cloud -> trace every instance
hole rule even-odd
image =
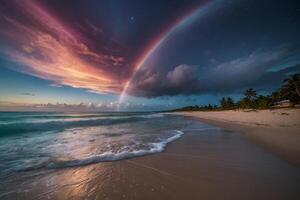
[[[98,43],[96,47],[89,39],[88,35],[85,35],[57,18],[57,17],[38,2],[34,1],[18,2],[20,1],[5,1],[7,10],[0,7],[0,24],[2,29],[0,32],[2,39],[10,48],[2,48],[2,53],[6,54],[10,60],[20,64],[10,67],[14,70],[54,82],[54,85],[64,85],[76,88],[84,88],[90,91],[100,93],[112,93],[116,94],[120,92],[127,77],[130,70],[126,63],[126,59],[121,55],[106,50],[111,48],[118,49],[117,45],[112,46],[107,42],[104,44]],[[94,34],[100,33],[100,29],[93,24]],[[87,29],[91,26],[89,22]],[[97,35],[98,38],[103,36]]]
[[[56,87],[59,88],[64,86],[54,83],[50,84],[51,87]]]
[[[220,64],[216,66],[205,72],[204,71],[205,76],[201,77],[201,83],[203,87],[201,92],[229,92],[246,87],[253,84],[269,69],[279,62],[284,58],[288,56],[288,50],[283,48],[279,48],[272,51],[262,51],[258,50],[253,52],[247,56],[228,61]]]
[[[7,101],[0,101],[0,111],[33,111],[54,112],[58,112],[56,111],[63,112],[110,112],[118,110],[121,111],[148,111],[159,110],[169,108],[170,105],[146,105],[142,103],[132,103],[126,102],[121,104],[116,101],[107,102],[103,102],[97,103],[93,102],[73,104],[63,103],[57,103],[35,104],[28,104],[18,103]]]
[[[150,97],[164,96],[169,95],[185,94],[192,93],[198,90],[199,75],[197,66],[193,66],[184,64],[180,65],[175,67],[175,68],[164,75],[160,72],[145,71],[141,71],[133,81],[130,89],[128,90],[130,94],[135,96]]]
[[[166,78],[170,85],[170,87],[177,86],[187,86],[195,81],[197,81],[198,77],[197,67],[195,66],[191,66],[183,64],[174,68],[174,70],[168,72],[166,76]]]
[[[25,93],[20,93],[21,95],[28,96],[35,96],[35,94],[34,93],[30,93],[24,92]]]
[[[254,82],[252,86],[261,88],[262,90],[266,89],[270,89],[270,87],[273,87],[275,89],[281,86],[283,82],[283,80],[287,78],[292,74],[296,73],[300,73],[300,64],[298,64],[293,66],[277,71],[268,71],[262,74],[262,75],[258,80]]]
[[[268,84],[269,79],[265,81],[261,79],[269,74],[268,70],[281,61],[289,56],[289,49],[285,48],[278,48],[271,51],[262,51],[258,50],[251,53],[247,56],[228,61],[208,68],[201,68],[198,66],[193,66],[184,64],[176,66],[171,70],[165,73],[155,71],[152,69],[148,69],[140,72],[132,82],[131,86],[128,90],[130,94],[135,96],[150,97],[199,94],[216,93],[225,93],[243,89],[254,85],[257,87],[269,85],[270,88],[273,85]],[[276,73],[276,81],[281,82],[285,74],[280,74]]]

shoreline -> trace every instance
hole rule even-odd
[[[104,162],[81,166],[67,167],[59,169],[51,169],[43,168],[35,170],[22,171],[4,176],[2,184],[6,186],[0,189],[0,198],[9,199],[109,199],[113,200],[126,199],[162,200],[203,199],[221,200],[226,199],[270,199],[274,200],[289,199],[299,199],[300,175],[300,169],[271,153],[265,151],[261,147],[250,142],[240,134],[204,123],[198,120],[182,116],[175,117],[168,116],[168,122],[175,131],[180,122],[184,124],[180,129],[184,134],[181,138],[168,143],[164,151],[146,156],[141,156],[110,162]],[[78,133],[74,135],[78,137]]]
[[[300,168],[300,109],[278,109],[274,110],[263,110],[253,111],[239,110],[217,111],[210,111],[206,112],[200,111],[166,113],[168,114],[185,116],[186,117],[192,117],[198,119],[203,122],[217,126],[221,128],[240,133],[252,142],[261,146],[267,151],[275,154]]]

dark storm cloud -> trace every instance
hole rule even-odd
[[[134,81],[130,92],[132,95],[146,97],[170,96],[181,95],[203,94],[212,93],[228,93],[243,89],[252,86],[259,87],[272,87],[279,84],[289,71],[299,71],[299,66],[276,72],[270,72],[269,70],[281,61],[289,56],[290,50],[286,48],[278,48],[272,51],[266,51],[256,50],[247,56],[234,59],[214,66],[210,68],[201,68],[198,66],[194,66],[182,64],[175,67],[166,73],[159,72],[149,69],[139,73]],[[271,82],[270,80],[274,75],[274,78]]]
[[[267,52],[256,51],[245,57],[235,59],[218,65],[208,72],[205,78],[201,79],[202,85],[205,86],[205,92],[230,92],[237,89],[246,87],[254,83],[269,69],[278,63],[285,57],[287,56],[288,50],[284,49],[278,49],[273,51],[265,51]]]
[[[162,74],[161,72],[153,71],[141,71],[133,81],[132,85],[133,87],[129,89],[130,94],[135,96],[150,97],[164,96],[168,95],[170,96],[179,94],[183,94],[196,92],[200,88],[197,88],[199,80],[198,77],[198,73],[197,66],[192,66],[183,64],[178,66],[177,66],[166,74]]]
[[[268,71],[263,74],[256,82],[251,85],[253,87],[258,87],[262,90],[267,90],[271,87],[276,88],[280,87],[280,85],[282,85],[284,79],[285,79],[290,75],[296,73],[300,73],[300,64],[298,64],[293,66],[277,71]]]

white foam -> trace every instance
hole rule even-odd
[[[157,118],[164,117],[164,115],[160,113],[154,113],[156,114],[151,114],[140,116],[143,118]]]
[[[189,129],[185,129],[185,131],[201,131],[214,130],[220,130],[222,129],[215,127],[217,128],[213,128],[207,127],[209,128],[199,128]]]
[[[149,143],[150,148],[148,149],[144,149],[129,151],[123,151],[118,153],[114,153],[110,151],[101,154],[78,160],[62,161],[51,162],[47,164],[46,168],[59,168],[68,167],[81,166],[90,164],[94,163],[103,162],[113,161],[126,159],[134,157],[146,155],[162,152],[165,148],[167,144],[179,138],[184,134],[183,132],[179,130],[175,130],[176,134],[162,141],[153,143]]]

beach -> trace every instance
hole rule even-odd
[[[261,0],[95,0],[0,0],[0,200],[300,200],[300,0],[281,1]]]
[[[173,114],[192,117],[199,119],[204,122],[215,125],[222,128],[242,133],[249,140],[262,146],[267,151],[274,153],[299,167],[300,167],[300,109],[294,109],[287,108],[283,109],[263,110],[237,110],[221,111],[199,112],[183,112],[171,113]]]
[[[66,129],[49,135],[42,133],[43,137],[50,137],[51,142],[46,149],[52,150],[38,155],[31,153],[26,163],[14,161],[0,167],[3,173],[1,175],[0,199],[108,199],[116,200],[123,199],[159,199],[163,200],[198,199],[300,199],[300,171],[296,166],[265,150],[262,146],[251,142],[238,132],[216,126],[188,116],[161,114],[118,114],[112,118],[111,124],[98,125],[104,120],[108,119],[107,114],[101,114],[97,119],[98,126],[89,127],[95,123],[86,123],[87,119],[95,119],[95,115],[72,115],[72,129],[69,129],[68,123],[70,115],[52,115],[43,113],[33,117],[51,119],[51,125],[55,119],[64,117]],[[121,157],[120,153],[107,154],[106,145],[118,144],[127,146],[126,140],[134,137],[134,141],[146,144],[151,146],[153,137],[163,138],[170,130],[182,131],[180,135],[176,132],[166,140],[159,140],[161,148],[150,151],[149,146],[141,145],[137,146],[133,145],[134,148],[143,148],[143,154],[138,154],[136,150],[126,149],[127,157]],[[18,142],[17,137],[27,139],[31,146],[22,147],[23,157],[35,145],[32,141],[36,141],[44,147],[34,148],[34,153],[44,148],[48,140],[42,141],[38,134],[27,133],[29,134],[1,138],[5,143]],[[85,156],[84,151],[92,152],[99,147],[103,156],[95,155],[88,160]],[[52,158],[47,161],[41,158],[46,154]],[[52,128],[46,121],[43,127]],[[81,156],[75,161],[72,155]],[[53,160],[59,156],[64,157],[59,160]],[[0,158],[6,163],[5,155]],[[110,147],[120,149],[119,145]],[[148,136],[141,140],[139,136]],[[12,153],[15,148],[5,153]],[[32,160],[35,155],[37,160]],[[86,144],[85,138],[89,139]],[[156,142],[153,147],[157,148]],[[74,129],[75,125],[80,127]],[[56,122],[55,127],[59,126]],[[102,141],[106,138],[107,142]],[[55,150],[52,149],[54,144]]]

